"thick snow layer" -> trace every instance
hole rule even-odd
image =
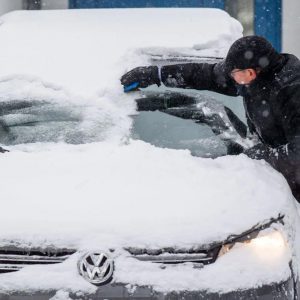
[[[172,246],[184,248],[223,240],[232,234],[239,234],[257,224],[282,214],[286,215],[286,233],[293,220],[292,196],[283,177],[262,162],[253,161],[244,156],[233,158],[226,157],[213,160],[193,157],[186,151],[160,149],[139,141],[132,141],[127,145],[118,146],[105,142],[81,146],[51,145],[42,145],[39,151],[32,152],[29,144],[27,152],[19,151],[17,146],[11,153],[0,156],[0,165],[5,172],[0,173],[1,199],[5,199],[5,204],[1,209],[0,228],[6,228],[0,234],[1,244],[12,241],[34,246],[48,245],[71,246],[80,250],[105,249],[116,248],[116,262],[115,282],[152,285],[160,291],[205,289],[224,292],[238,288],[248,288],[286,279],[290,274],[288,263],[290,256],[289,251],[278,259],[268,260],[264,257],[257,255],[247,246],[235,249],[212,265],[199,270],[187,265],[172,267],[162,270],[156,265],[135,261],[127,256],[122,247],[130,246],[155,248]],[[90,292],[95,289],[77,274],[76,265],[79,254],[75,254],[62,264],[51,266],[33,266],[13,274],[1,275],[0,290],[9,290],[62,288]]]
[[[70,92],[84,96],[93,95],[98,91],[107,90],[110,86],[119,87],[118,79],[126,68],[145,62],[145,60],[129,58],[128,53],[137,49],[156,48],[182,48],[184,52],[191,51],[195,54],[216,55],[224,55],[233,41],[242,36],[242,27],[238,22],[223,11],[214,9],[103,9],[99,10],[30,11],[22,11],[10,13],[2,17],[0,21],[0,39],[1,43],[0,54],[0,77],[15,75],[30,75],[59,86],[62,86]],[[194,49],[204,49],[205,53]]]
[[[17,113],[13,109],[4,116],[1,116],[1,121],[8,125],[21,125],[15,127],[11,127],[12,134],[16,134],[13,143],[16,144],[38,141],[67,141],[73,143],[84,143],[92,141],[94,142],[104,140],[116,140],[121,141],[130,134],[132,119],[128,116],[136,113],[134,98],[117,91],[112,90],[95,97],[85,97],[71,94],[59,87],[48,82],[43,82],[38,77],[24,76],[8,76],[0,81],[0,101],[6,104],[11,101],[25,101],[36,104],[26,110],[22,109]],[[44,120],[43,129],[37,126],[21,126],[27,119],[30,118],[34,121]],[[55,121],[62,114],[66,116],[64,118],[66,122],[70,119],[74,121],[73,124],[62,126],[62,122],[52,122],[51,128],[51,120]],[[2,144],[11,144],[11,141],[7,142],[7,136],[5,137],[0,133]],[[45,106],[41,105],[44,101],[48,104]]]
[[[285,212],[293,198],[283,178],[264,163],[253,161],[243,156],[233,158],[227,157],[214,160],[192,157],[188,151],[161,149],[139,141],[130,141],[129,145],[117,146],[111,143],[100,143],[78,146],[56,145],[37,152],[26,152],[15,150],[0,157],[0,163],[4,172],[0,173],[1,191],[1,198],[5,200],[0,221],[0,227],[7,229],[0,232],[0,239],[9,238],[31,240],[33,235],[37,237],[32,240],[40,244],[39,238],[65,242],[80,247],[103,245],[112,246],[135,246],[142,245],[150,247],[203,245],[213,241],[221,241],[233,233],[241,233],[255,225]]]

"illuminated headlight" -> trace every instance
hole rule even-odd
[[[284,238],[281,232],[276,230],[270,229],[269,230],[265,230],[261,232],[255,237],[251,237],[249,236],[239,241],[235,241],[235,242],[223,245],[219,253],[218,257],[222,256],[230,251],[235,248],[241,247],[245,247],[249,251],[253,252],[257,257],[265,261],[273,261],[281,257],[286,254],[288,247],[287,243]]]

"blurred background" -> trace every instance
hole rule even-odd
[[[292,53],[300,58],[300,40],[298,36],[300,29],[300,0],[0,0],[0,15],[13,10],[28,9],[57,9],[112,8],[152,7],[210,7],[219,8],[225,10],[232,16],[239,20],[244,25],[244,35],[256,34],[266,37],[278,51]]]

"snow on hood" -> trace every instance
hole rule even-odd
[[[264,163],[250,160],[244,156],[219,158],[214,160],[192,157],[188,151],[161,149],[139,141],[132,141],[127,145],[117,147],[108,142],[77,146],[57,145],[34,152],[13,151],[0,157],[0,163],[3,170],[0,175],[2,203],[0,225],[5,231],[0,231],[0,240],[26,240],[40,245],[45,241],[52,241],[56,244],[73,245],[78,248],[100,246],[107,247],[139,246],[150,247],[203,245],[215,241],[222,241],[230,235],[242,233],[257,224],[286,213],[291,207],[293,198],[284,178]]]
[[[186,52],[187,48],[195,54],[202,54],[214,56],[224,55],[233,41],[241,37],[242,33],[242,26],[225,12],[217,9],[164,9],[110,9],[88,10],[34,11],[20,11],[7,14],[0,18],[0,39],[1,43],[0,54],[0,78],[15,75],[25,75],[38,78],[43,81],[63,87],[70,92],[84,96],[93,95],[98,91],[106,90],[111,87],[120,89],[119,78],[125,69],[147,61],[131,57],[129,53],[141,48],[176,48],[180,53],[180,48]],[[203,49],[198,52],[194,49]]]

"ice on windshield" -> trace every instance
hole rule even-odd
[[[101,108],[93,106],[67,105],[42,101],[10,101],[0,103],[0,139],[3,144],[8,145],[42,142],[65,142],[73,144],[79,144],[98,141],[105,139],[107,132],[113,124],[113,120]]]
[[[81,144],[113,139],[119,140],[127,136],[130,131],[131,121],[127,114],[130,111],[134,112],[134,103],[121,99],[124,105],[118,105],[118,99],[112,101],[109,97],[87,98],[70,95],[61,88],[45,83],[34,78],[9,78],[0,82],[0,143],[4,145],[12,145],[43,142],[63,142],[73,144]]]

